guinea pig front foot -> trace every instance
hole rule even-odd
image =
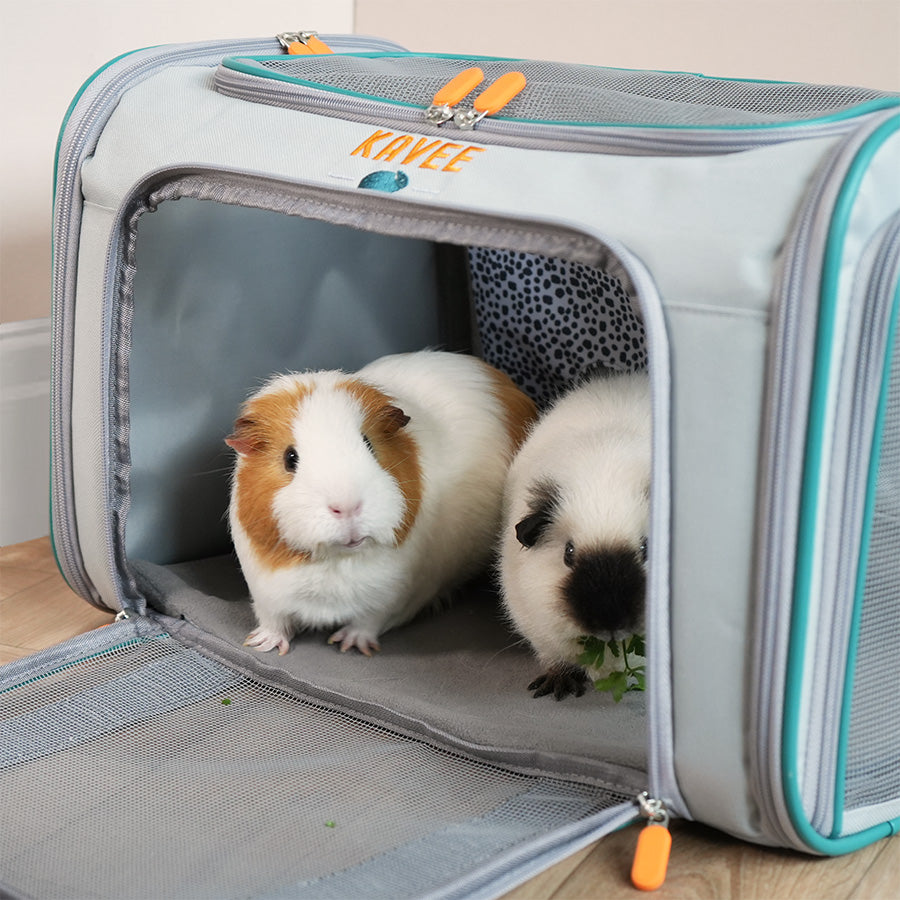
[[[278,654],[283,655],[287,653],[290,647],[290,643],[289,639],[279,632],[271,631],[262,628],[258,628],[251,632],[244,641],[244,646],[252,647],[259,652],[267,652],[273,649],[278,649]]]
[[[339,648],[342,653],[347,651],[354,647],[365,656],[370,657],[381,649],[375,633],[367,629],[356,627],[351,624],[343,627],[330,636],[328,644],[339,644]]]
[[[576,697],[582,696],[585,692],[590,679],[582,667],[568,663],[558,663],[528,685],[528,689],[533,691],[533,697],[538,698],[552,693],[557,702],[573,693]]]

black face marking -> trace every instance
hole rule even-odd
[[[296,450],[293,446],[289,446],[285,451],[283,457],[283,462],[285,470],[290,473],[294,473],[296,471],[299,460],[299,456]]]
[[[576,556],[574,567],[563,585],[563,592],[570,616],[589,633],[595,634],[634,630],[641,621],[646,587],[646,578],[639,553],[629,546],[607,550],[582,552]]]
[[[550,482],[541,482],[531,488],[528,507],[530,513],[515,526],[517,539],[525,548],[531,548],[542,538],[554,520],[558,510],[560,499],[558,486]]]

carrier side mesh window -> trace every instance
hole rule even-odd
[[[900,569],[897,559],[897,549],[900,545],[900,342],[894,341],[876,485],[875,500],[867,565],[854,679],[846,773],[845,808],[852,810],[900,796],[900,746],[895,729],[885,726],[896,717],[897,689],[900,679]],[[885,818],[877,813],[872,824]]]

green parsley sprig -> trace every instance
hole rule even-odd
[[[633,691],[644,691],[646,683],[645,640],[644,635],[634,634],[629,638],[621,640],[603,640],[593,635],[583,636],[578,640],[584,649],[577,659],[578,663],[592,670],[601,670],[605,664],[615,666],[601,677],[594,680],[595,690],[610,692],[615,702],[620,702],[625,693]],[[614,660],[620,660],[621,665],[617,666],[612,660],[607,660],[607,651]]]

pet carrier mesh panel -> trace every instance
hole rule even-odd
[[[894,717],[895,685],[900,683],[900,630],[897,626],[897,606],[900,595],[900,567],[897,563],[897,548],[900,541],[900,343],[896,339],[899,293],[893,304],[889,348],[893,346],[885,375],[876,430],[876,448],[869,486],[871,493],[867,512],[868,542],[858,577],[859,605],[855,623],[855,665],[851,670],[851,702],[844,714],[847,719],[846,782],[844,789],[844,820],[837,825],[840,830],[854,830],[875,824],[885,811],[881,806],[885,798],[900,796],[900,759],[897,754],[895,735],[883,726]],[[900,251],[900,242],[895,237],[894,252]]]
[[[125,621],[29,664],[25,683],[18,682],[23,665],[10,666],[0,696],[3,718],[0,784],[4,799],[4,833],[0,865],[5,880],[34,897],[187,898],[258,897],[414,897],[464,878],[474,864],[510,856],[557,829],[585,823],[628,797],[590,781],[561,780],[480,761],[243,675],[176,642],[163,630]],[[36,803],[35,784],[44,786]]]
[[[493,81],[513,68],[525,74],[530,90],[511,101],[503,110],[504,117],[563,123],[636,123],[682,127],[694,125],[727,126],[788,121],[832,115],[885,95],[872,89],[799,84],[778,84],[740,80],[711,79],[687,73],[617,70],[540,61],[454,59],[405,54],[395,59],[383,54],[374,59],[286,57],[226,63],[229,67],[259,68],[268,75],[284,80],[310,83],[332,90],[384,99],[419,108],[423,98],[432,98],[449,79],[476,63],[483,69],[486,81]]]

